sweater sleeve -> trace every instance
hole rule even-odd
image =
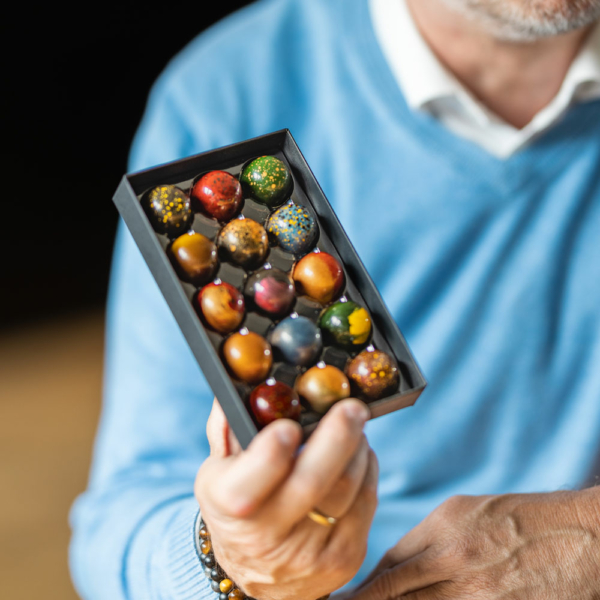
[[[214,596],[203,576],[203,570],[194,546],[193,529],[198,507],[193,494],[193,484],[197,470],[209,452],[205,426],[212,402],[212,394],[160,292],[125,226],[120,222],[116,241],[108,304],[103,407],[88,488],[76,501],[71,513],[72,537],[70,552],[71,571],[78,592],[85,600],[155,599],[188,600]],[[159,81],[150,97],[146,113],[133,145],[130,167],[135,170],[201,151],[203,143],[194,138],[177,105],[173,91]]]

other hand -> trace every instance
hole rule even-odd
[[[467,496],[453,497],[441,505],[387,553],[373,573],[352,596],[353,600],[597,600],[600,596],[600,490],[592,489],[581,492],[566,492],[473,497]]]
[[[378,473],[377,461],[363,434],[363,426],[368,417],[368,409],[357,400],[345,400],[334,405],[321,421],[301,452],[297,453],[302,437],[300,425],[287,419],[275,421],[263,429],[243,453],[231,433],[222,410],[216,400],[207,427],[212,453],[199,470],[194,489],[210,534],[215,558],[235,584],[250,597],[273,600],[298,598],[312,600],[332,592],[348,582],[357,572],[365,556],[368,534],[377,503],[376,493]],[[306,514],[313,509],[338,519],[337,525],[331,528],[313,522]]]

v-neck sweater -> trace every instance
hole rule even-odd
[[[564,119],[526,148],[503,161],[449,131],[429,115],[410,110],[375,38],[366,0],[262,0],[241,11],[201,35],[172,61],[155,85],[131,152],[131,171],[287,127],[291,130],[430,382],[416,406],[368,422],[365,432],[380,461],[379,506],[370,535],[368,555],[356,581],[370,571],[388,548],[450,495],[545,491],[584,486],[600,473],[600,101],[573,106]],[[210,452],[204,431],[213,396],[131,237],[121,225],[117,240],[108,309],[104,403],[89,486],[72,510],[71,568],[82,598],[109,599],[167,598],[177,600],[212,597],[193,544],[193,521],[198,508],[192,489],[197,469]]]

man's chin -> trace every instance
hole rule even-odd
[[[473,21],[481,24],[484,29],[498,39],[511,42],[530,42],[545,38],[563,34],[592,25],[600,19],[600,0],[442,0],[446,5]]]

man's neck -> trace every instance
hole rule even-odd
[[[509,42],[496,39],[483,29],[481,25],[448,8],[442,0],[406,0],[418,28],[425,39],[440,60],[482,103],[507,122],[518,128],[522,128],[556,96],[571,64],[590,29],[588,28],[553,37],[525,43]]]

